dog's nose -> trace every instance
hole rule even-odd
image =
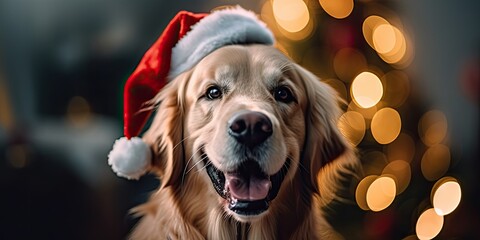
[[[263,142],[272,135],[272,124],[269,118],[264,114],[259,112],[251,111],[241,111],[233,116],[228,122],[229,126],[229,134],[233,137],[240,143],[244,144],[251,148]]]

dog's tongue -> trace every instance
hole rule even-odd
[[[232,173],[225,174],[226,179],[225,184],[225,189],[229,192],[230,196],[238,200],[245,200],[250,201],[261,200],[266,198],[271,187],[271,181],[266,178],[260,178],[253,176],[243,177],[238,174]]]

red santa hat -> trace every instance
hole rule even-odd
[[[124,93],[124,137],[115,141],[113,148],[108,156],[108,161],[116,175],[130,179],[138,179],[150,169],[152,158],[151,148],[138,136],[152,112],[150,109],[144,110],[144,104],[151,99],[164,87],[166,83],[182,73],[190,69],[206,56],[215,50],[226,45],[259,43],[270,45],[275,44],[273,35],[266,25],[257,18],[255,14],[240,7],[234,7],[216,11],[209,14],[196,14],[185,11],[181,11],[173,18],[159,38],[145,54],[136,69],[128,79],[125,86]]]

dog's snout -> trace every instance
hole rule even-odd
[[[263,142],[272,135],[273,130],[271,120],[264,114],[259,112],[251,111],[243,111],[234,115],[228,122],[229,128],[228,133],[233,137],[240,143],[244,144],[249,147],[253,147]]]

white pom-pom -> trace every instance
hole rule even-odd
[[[148,145],[139,137],[134,137],[128,140],[125,136],[115,141],[113,148],[110,152],[108,156],[108,163],[112,168],[115,173],[119,176],[124,177],[128,179],[139,179],[143,175],[150,169],[151,163],[151,151]]]

